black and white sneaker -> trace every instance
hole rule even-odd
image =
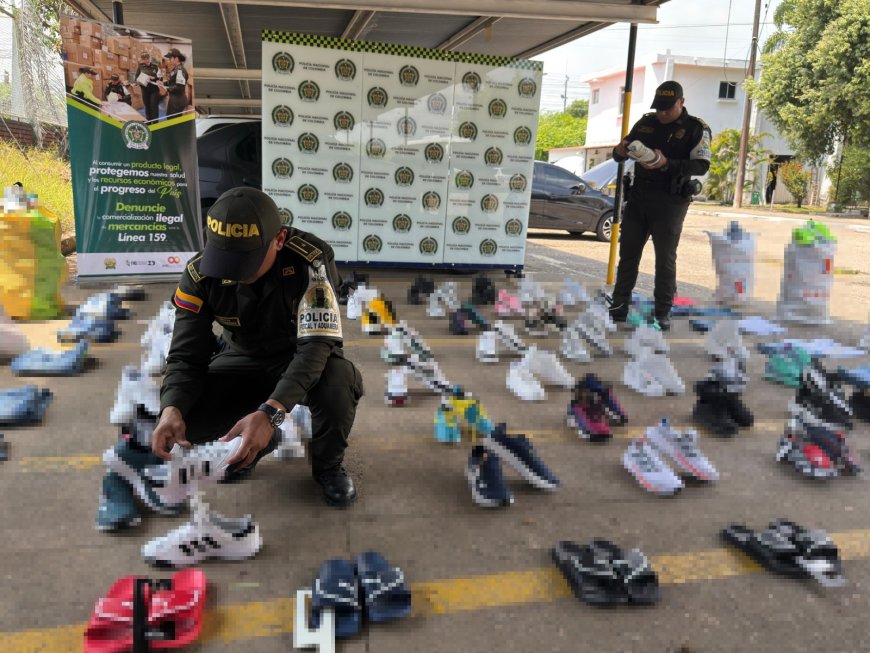
[[[513,503],[513,497],[505,484],[498,456],[480,445],[476,445],[472,450],[466,469],[466,475],[471,488],[473,501],[480,506],[490,508],[508,506]]]

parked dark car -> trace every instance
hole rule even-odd
[[[614,199],[590,187],[579,177],[557,166],[535,160],[534,167],[529,224],[530,228],[554,229],[565,230],[577,236],[588,231],[594,232],[599,240],[610,241],[614,207]]]
[[[595,233],[600,240],[610,240],[614,202],[612,198],[588,187],[582,179],[565,170],[553,165],[536,161],[534,165],[529,226],[535,228],[567,230],[575,235],[590,231]],[[224,191],[237,186],[250,186],[261,189],[261,122],[247,121],[216,128],[197,139],[200,193],[203,215]]]

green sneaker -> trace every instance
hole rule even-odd
[[[807,246],[815,244],[816,235],[814,229],[804,226],[806,227],[800,227],[793,229],[792,236],[794,244],[801,245]]]
[[[811,363],[811,357],[806,351],[798,347],[794,347],[786,351],[769,356],[765,365],[764,377],[774,382],[793,388],[799,388],[802,371]]]
[[[809,222],[816,235],[817,242],[836,242],[836,238],[827,226],[821,223],[810,220]]]

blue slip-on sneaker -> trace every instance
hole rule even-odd
[[[145,470],[162,464],[165,462],[154,454],[150,448],[138,443],[132,437],[120,438],[115,446],[105,451],[102,459],[110,472],[114,472],[130,485],[142,501],[150,508],[162,514],[175,515],[181,512],[185,506],[185,502],[174,504],[168,504],[164,502],[156,491],[154,483]]]
[[[119,530],[137,525],[141,520],[136,506],[134,493],[132,487],[120,475],[110,471],[104,475],[102,482],[102,489],[96,516],[96,529],[106,532]]]
[[[57,331],[57,339],[59,343],[75,343],[84,339],[99,343],[110,343],[115,341],[120,334],[115,327],[114,321],[101,319],[94,316],[75,316],[68,325]]]
[[[513,503],[513,497],[505,484],[498,456],[480,445],[473,446],[466,469],[466,476],[470,484],[473,500],[478,506],[490,508],[508,506]]]
[[[0,390],[0,426],[13,426],[37,424],[41,421],[53,395],[48,388],[39,389],[36,385],[29,384],[21,387]]]
[[[120,295],[110,292],[95,294],[88,298],[76,309],[75,316],[80,317],[92,316],[99,319],[108,320],[122,320],[130,318],[130,311],[122,307],[122,299]]]
[[[41,348],[32,350],[23,354],[12,361],[11,368],[12,372],[19,376],[70,376],[79,374],[82,370],[87,356],[88,344],[87,340],[82,340],[72,349],[59,352]]]
[[[509,464],[530,483],[538,489],[553,490],[559,486],[559,480],[540,459],[535,452],[531,443],[525,435],[507,435],[506,426],[503,422],[497,426],[488,437],[483,440],[483,446]]]

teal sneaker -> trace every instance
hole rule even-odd
[[[115,531],[136,526],[141,520],[136,505],[134,493],[132,487],[117,474],[113,472],[107,472],[102,481],[102,489],[96,517],[96,529],[105,532]]]
[[[793,388],[799,388],[801,375],[804,368],[810,364],[811,358],[807,352],[797,346],[785,351],[769,356],[765,364],[764,376],[769,380]]]
[[[142,501],[151,509],[162,514],[171,515],[178,515],[185,507],[185,502],[173,505],[165,503],[157,492],[154,482],[146,472],[146,468],[155,467],[165,462],[155,455],[150,448],[140,444],[131,437],[122,437],[115,446],[104,451],[103,460],[109,471],[116,474],[131,487]]]

